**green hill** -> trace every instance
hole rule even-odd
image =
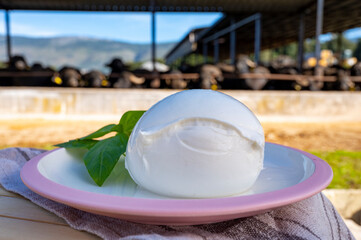
[[[75,37],[34,38],[26,37],[12,36],[12,51],[13,55],[19,54],[24,56],[29,64],[37,62],[58,68],[65,65],[70,65],[78,67],[85,70],[94,69],[98,69],[104,71],[107,69],[104,65],[109,62],[112,58],[117,57],[121,58],[125,62],[139,62],[151,59],[151,49],[149,44],[135,44],[117,41],[91,38]],[[163,58],[168,51],[173,47],[175,43],[163,43],[157,45],[157,58]],[[0,35],[0,61],[6,60],[5,37]]]

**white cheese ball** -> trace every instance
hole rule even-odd
[[[128,143],[126,155],[126,167],[134,181],[142,187],[152,192],[162,195],[179,198],[209,198],[229,196],[241,193],[249,189],[255,182],[263,166],[265,140],[262,126],[254,114],[242,103],[230,96],[216,91],[208,90],[186,90],[169,96],[152,106],[141,118],[133,130]]]

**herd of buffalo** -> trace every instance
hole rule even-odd
[[[259,90],[263,89],[270,90],[360,90],[361,85],[359,81],[352,81],[351,76],[361,76],[361,62],[356,63],[352,68],[346,69],[338,65],[318,68],[318,75],[335,77],[333,81],[323,81],[312,78],[315,74],[315,67],[304,67],[301,73],[292,59],[286,56],[281,56],[271,62],[267,65],[257,65],[246,56],[239,56],[235,65],[223,63],[213,64],[201,64],[196,66],[192,66],[183,62],[177,68],[166,71],[150,71],[149,69],[141,68],[130,71],[128,66],[119,58],[112,59],[106,66],[110,68],[110,74],[105,74],[97,70],[92,70],[84,73],[75,67],[66,66],[56,71],[39,63],[35,63],[31,66],[29,66],[23,56],[13,56],[9,62],[6,68],[0,69],[0,86],[51,86],[74,87],[111,88],[161,88],[184,89],[200,88],[207,89],[248,89]],[[283,79],[269,78],[273,74],[277,74],[277,76],[283,76]],[[294,76],[288,80],[287,76]],[[257,74],[256,78],[251,74]]]

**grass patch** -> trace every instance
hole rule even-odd
[[[361,151],[353,152],[339,150],[331,152],[326,152],[312,151],[311,153],[326,161],[332,168],[334,175],[333,179],[331,183],[327,188],[340,189],[361,189]]]

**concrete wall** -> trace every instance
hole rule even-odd
[[[21,118],[25,117],[38,118],[52,118],[63,119],[70,118],[93,119],[118,119],[126,110],[146,110],[155,103],[167,96],[177,91],[171,90],[131,89],[82,89],[60,88],[0,88],[0,118]],[[263,121],[319,121],[323,120],[332,121],[361,121],[361,92],[309,92],[267,91],[242,91],[234,90],[224,92],[234,97],[242,102],[246,105]]]

